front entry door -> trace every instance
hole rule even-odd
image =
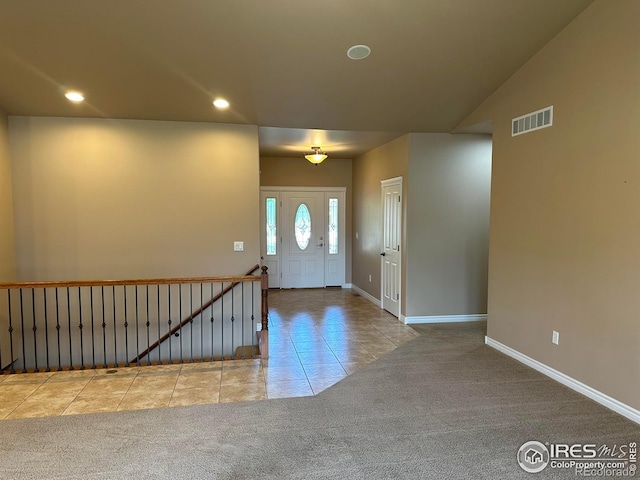
[[[400,311],[400,281],[401,257],[400,252],[402,225],[402,178],[382,181],[383,233],[383,249],[381,253],[382,261],[382,289],[382,307],[398,318]]]
[[[282,218],[283,222],[282,237],[282,280],[281,287],[286,288],[312,288],[325,286],[325,237],[324,192],[282,192]]]

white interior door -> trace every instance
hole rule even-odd
[[[326,241],[325,214],[325,192],[282,192],[282,223],[283,227],[281,231],[282,239],[282,288],[312,288],[325,286],[325,245]]]
[[[402,226],[402,178],[382,181],[383,236],[383,248],[381,254],[381,273],[382,308],[398,317],[400,312],[400,297],[401,257],[400,253]]]

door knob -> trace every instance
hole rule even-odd
[[[316,246],[318,247],[323,247],[323,243],[321,241],[321,243]]]
[[[386,254],[387,253],[383,252],[379,255],[384,256],[386,256]]]

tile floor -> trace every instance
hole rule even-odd
[[[113,374],[104,369],[7,375],[0,375],[0,419],[9,419],[118,411],[314,395],[336,383],[343,378],[415,337],[419,333],[348,289],[329,288],[306,290],[270,290],[270,358],[266,360],[242,360],[208,363],[120,368]]]

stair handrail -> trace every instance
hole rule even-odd
[[[256,263],[244,276],[228,277],[214,277],[216,283],[232,282],[220,292],[195,310],[188,316],[181,320],[181,322],[174,327],[137,356],[129,362],[136,363],[154,350],[172,336],[174,335],[201,313],[211,306],[239,284],[245,281],[252,281],[261,280],[261,276],[252,276],[250,275],[261,267]],[[199,283],[201,282],[183,282],[186,283]],[[212,283],[205,281],[203,283]],[[224,278],[226,280],[220,280]]]

